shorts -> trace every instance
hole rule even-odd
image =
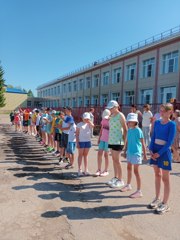
[[[55,133],[55,135],[54,140],[60,142],[61,138],[61,134],[59,133]]]
[[[109,151],[108,146],[108,142],[102,141],[100,141],[99,146],[99,150],[102,150],[108,152]]]
[[[140,156],[131,156],[127,155],[127,162],[128,162],[134,165],[138,165],[142,164],[142,157]]]
[[[68,135],[70,135],[63,132],[61,138],[61,147],[63,148],[67,148],[68,140]]]
[[[87,142],[79,142],[80,149],[81,148],[91,148],[91,142],[89,141]]]
[[[49,123],[46,127],[46,130],[47,134],[51,134],[51,129],[52,127]]]
[[[158,158],[156,160],[150,159],[150,163],[151,165],[155,165],[159,168],[163,169],[164,170],[170,170],[168,171],[172,170],[172,155],[170,147],[169,149]],[[156,153],[164,146],[162,145],[154,144],[154,147],[153,152]]]
[[[23,126],[26,127],[28,126],[28,120],[23,120]]]
[[[76,147],[76,143],[74,142],[68,142],[66,150],[66,152],[70,154],[74,154],[75,152]]]
[[[122,151],[122,150],[124,147],[124,145],[120,145],[108,144],[108,147],[113,150],[116,151]]]
[[[42,125],[41,130],[42,132],[46,132],[47,128],[47,125]]]

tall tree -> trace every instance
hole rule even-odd
[[[3,77],[4,73],[2,66],[0,64],[0,107],[4,107],[5,105],[5,95],[4,97],[5,88],[4,87],[5,81]]]
[[[27,92],[28,97],[34,97],[34,95],[31,89]]]

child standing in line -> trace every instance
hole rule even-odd
[[[87,176],[91,174],[89,172],[88,169],[88,154],[91,147],[91,137],[92,129],[94,126],[94,125],[90,120],[90,114],[87,112],[85,112],[82,117],[83,119],[83,121],[77,124],[76,135],[76,139],[78,151],[78,175],[79,177],[85,175]],[[82,160],[84,160],[84,174],[82,171]]]
[[[19,111],[16,112],[15,110],[14,119],[15,131],[20,131],[21,120]]]
[[[100,131],[98,142],[99,148],[97,156],[98,160],[98,169],[95,174],[95,176],[108,176],[109,174],[108,170],[109,162],[108,154],[109,152],[108,146],[109,132],[109,120],[111,113],[108,109],[105,109],[102,114],[101,128]],[[102,158],[104,152],[105,164],[105,168],[103,172],[101,170],[102,162]]]
[[[147,207],[151,209],[155,209],[155,213],[162,214],[170,210],[168,203],[170,192],[170,172],[172,169],[172,157],[171,148],[170,148],[173,143],[176,132],[176,126],[175,122],[170,120],[170,116],[172,115],[173,111],[173,104],[168,103],[161,105],[160,110],[161,119],[155,121],[152,133],[151,141],[149,150],[151,155],[150,164],[152,164],[154,169],[155,179],[155,199]],[[164,187],[164,193],[162,202],[160,199],[161,181],[162,179]]]
[[[146,153],[146,148],[142,131],[138,126],[138,121],[137,114],[133,113],[129,113],[127,117],[128,130],[127,134],[127,138],[124,151],[125,151],[125,157],[127,157],[127,163],[128,161],[127,168],[127,176],[128,174],[127,181],[127,185],[124,186],[120,191],[124,192],[129,191],[133,188],[131,187],[132,173],[132,169],[134,165],[134,173],[136,178],[137,186],[137,190],[128,197],[133,198],[138,198],[143,196],[141,189],[141,178],[139,172],[139,167],[142,163],[142,149],[143,151],[144,160],[147,160]],[[127,149],[127,154],[126,152]]]

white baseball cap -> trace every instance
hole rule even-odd
[[[51,114],[56,114],[56,110],[52,110]]]
[[[127,122],[138,122],[138,115],[135,113],[129,113],[127,116]]]
[[[110,110],[106,109],[105,109],[102,114],[102,119],[108,119],[111,114]]]
[[[89,119],[90,120],[91,119],[90,114],[91,113],[86,112],[82,114],[84,115],[82,116],[84,120],[85,119]]]
[[[119,107],[119,105],[117,101],[113,100],[109,101],[109,102],[106,108],[109,109],[111,109],[115,107]]]

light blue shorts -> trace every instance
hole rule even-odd
[[[109,150],[108,146],[108,142],[100,141],[99,146],[99,150],[102,150],[108,152]]]
[[[140,156],[128,156],[127,154],[127,161],[132,164],[136,165],[137,163],[137,165],[142,164],[142,157]]]
[[[75,153],[76,146],[76,143],[74,142],[68,142],[66,150],[68,152],[66,153],[73,154]]]

